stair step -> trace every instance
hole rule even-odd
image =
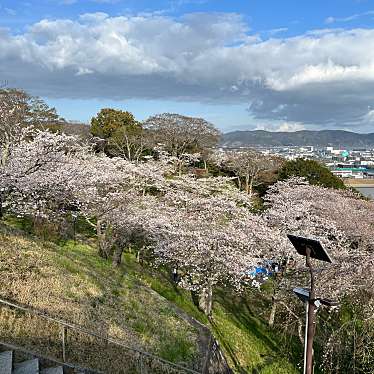
[[[0,353],[0,374],[11,374],[12,372],[12,355],[13,357],[12,351],[5,351]]]
[[[64,374],[64,371],[62,366],[57,366],[59,367],[48,368],[41,370],[40,374]]]
[[[16,364],[14,366],[13,374],[39,374],[39,360],[37,359],[34,359],[26,361],[18,364]]]

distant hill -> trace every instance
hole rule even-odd
[[[227,147],[242,147],[249,146],[249,147],[260,146],[328,146],[352,148],[365,147],[374,147],[374,133],[366,134],[361,134],[340,130],[333,130],[311,131],[306,130],[293,132],[272,132],[261,130],[253,131],[235,131],[226,133],[222,136],[221,145]]]

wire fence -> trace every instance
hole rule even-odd
[[[29,350],[37,349],[42,357],[52,357],[57,361],[64,363],[75,363],[81,367],[88,367],[100,372],[109,373],[160,374],[158,373],[175,374],[183,373],[202,374],[200,372],[164,359],[145,351],[132,347],[112,338],[88,330],[80,326],[50,316],[44,312],[28,306],[23,306],[11,301],[0,299],[0,335],[2,341],[23,347]]]

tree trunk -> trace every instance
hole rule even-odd
[[[3,205],[2,207],[3,201],[3,195],[0,191],[0,219],[1,221],[4,215],[3,210]]]
[[[298,335],[300,342],[303,346],[304,342],[303,329],[303,323],[300,317],[294,313],[286,303],[282,301],[278,300],[277,303],[280,306],[284,306],[287,311],[293,316],[297,319],[298,323]]]
[[[182,166],[183,164],[181,160],[179,160],[178,165],[178,174],[181,178],[182,174]]]
[[[249,192],[249,196],[252,197],[253,193],[253,176],[250,180],[249,189],[248,194]]]
[[[238,189],[241,190],[241,181],[240,176],[237,176],[238,182]]]
[[[123,247],[121,245],[117,245],[115,249],[113,254],[113,258],[112,265],[115,267],[119,267],[121,263],[122,255],[123,251]]]
[[[126,142],[127,154],[127,158],[129,161],[133,161],[132,160],[131,148],[130,143],[127,136],[126,137]]]
[[[196,291],[192,290],[190,291],[191,293],[191,298],[194,305],[200,308],[199,297],[198,293]]]
[[[268,323],[270,327],[273,327],[274,325],[275,318],[277,306],[277,302],[273,297],[273,302],[269,319]]]
[[[213,292],[212,286],[210,282],[204,287],[200,293],[199,302],[199,306],[202,311],[208,316],[211,316],[212,312]]]
[[[245,178],[245,183],[246,193],[249,194],[249,188],[250,190],[249,183],[249,175],[247,174]]]
[[[57,233],[59,237],[60,240],[65,241],[72,237],[71,225],[68,222],[67,218],[64,216],[58,221],[57,226]]]
[[[10,145],[9,141],[3,146],[3,150],[1,156],[0,165],[1,167],[5,167],[6,163],[7,163],[10,152]]]
[[[108,257],[108,249],[107,251],[108,244],[106,238],[106,228],[103,227],[105,223],[105,222],[101,220],[97,220],[96,228],[97,234],[98,240],[97,238],[98,252],[99,256],[105,259],[109,258]]]
[[[138,250],[137,254],[136,259],[137,257],[137,262],[141,264],[142,266],[143,262],[143,259],[142,254],[144,247],[142,247]]]

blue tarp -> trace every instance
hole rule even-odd
[[[252,271],[248,271],[248,275],[252,276],[263,275],[272,275],[272,272],[267,269],[264,267],[257,267]]]

